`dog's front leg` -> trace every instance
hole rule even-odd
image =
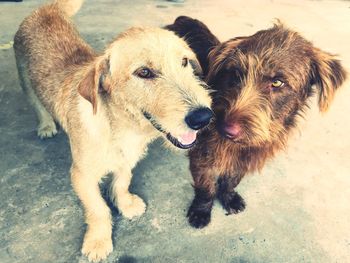
[[[146,206],[143,200],[138,196],[129,192],[129,187],[131,180],[132,176],[131,169],[119,169],[114,172],[113,179],[110,186],[110,197],[116,207],[119,209],[123,216],[131,220],[133,217],[142,215],[146,211]]]
[[[110,210],[101,195],[98,183],[99,179],[92,171],[85,170],[81,170],[73,164],[71,170],[71,177],[73,188],[81,201],[85,209],[85,218],[87,225],[87,230],[85,234],[82,249],[82,253],[87,256],[90,261],[98,262],[99,261],[106,258],[109,253],[113,251],[112,236],[112,224]]]
[[[236,186],[237,186],[244,175],[244,173],[240,172],[238,172],[232,175],[225,175],[220,177],[218,181],[218,189],[217,196],[224,209],[227,211],[227,215],[232,214],[236,214],[243,211],[245,209],[246,205],[244,199],[234,190]]]
[[[213,204],[214,199],[216,194],[216,186],[215,175],[213,174],[211,169],[201,168],[196,166],[199,162],[191,158],[190,163],[191,171],[194,183],[195,196],[189,209],[187,215],[190,225],[196,228],[202,228],[209,224],[211,217],[211,212]]]
[[[213,204],[213,202],[215,194],[211,193],[211,191],[207,189],[198,187],[195,187],[195,196],[189,209],[187,215],[190,225],[196,228],[202,228],[208,225],[211,219],[211,212]]]

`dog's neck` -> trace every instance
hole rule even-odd
[[[128,122],[121,125],[126,125],[132,127],[135,131],[139,130],[142,133],[146,133],[150,135],[157,136],[158,133],[145,117],[141,111],[131,103],[130,103],[123,98],[117,98],[113,99],[101,97],[101,101],[100,105],[104,108],[103,111],[109,120],[110,126],[112,130],[120,128],[120,121]]]

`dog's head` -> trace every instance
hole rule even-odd
[[[317,48],[298,34],[279,24],[268,30],[260,31],[249,37],[243,37],[232,39],[219,45],[209,53],[209,72],[207,78],[208,84],[214,89],[213,98],[213,108],[217,116],[217,126],[222,135],[238,143],[258,146],[268,142],[279,141],[295,124],[296,116],[301,114],[307,103],[307,99],[317,90],[319,107],[322,112],[326,111],[332,101],[335,92],[345,79],[346,75],[344,70],[339,61],[332,55]]]
[[[147,122],[160,132],[171,142],[179,148],[189,148],[195,143],[197,131],[207,125],[212,117],[212,113],[210,109],[211,101],[206,84],[201,79],[201,68],[194,54],[184,41],[171,32],[163,29],[153,28],[132,28],[119,36],[111,45],[105,54],[97,60],[94,68],[86,77],[88,82],[94,85],[81,85],[80,94],[91,102],[96,113],[98,97],[111,105],[121,105],[142,122]]]

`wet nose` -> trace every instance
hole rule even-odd
[[[223,128],[224,131],[227,137],[234,139],[238,138],[241,135],[242,129],[240,125],[240,124],[236,123],[225,124]]]
[[[211,117],[212,119],[213,113],[209,108],[199,108],[187,113],[189,114],[185,117],[185,121],[190,128],[194,130],[198,130],[209,124]]]

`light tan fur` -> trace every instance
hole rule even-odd
[[[82,5],[84,1],[85,0],[73,0],[75,1],[69,0],[55,0],[54,2],[59,8],[61,10],[69,17],[73,16],[74,15],[78,12]]]
[[[146,110],[162,128],[176,138],[189,131],[184,119],[186,115],[191,109],[210,106],[211,101],[204,84],[195,77],[191,68],[182,66],[182,58],[197,59],[185,42],[169,31],[156,28],[133,28],[120,35],[101,55],[97,55],[79,36],[68,17],[77,12],[82,2],[78,0],[56,1],[40,8],[24,20],[16,34],[14,46],[21,85],[35,109],[39,120],[38,137],[45,138],[54,136],[57,132],[54,120],[60,124],[69,136],[73,162],[71,169],[71,178],[73,187],[85,209],[85,219],[88,226],[83,242],[82,251],[91,261],[103,260],[113,249],[111,234],[112,224],[110,210],[101,196],[99,186],[102,177],[113,171],[113,178],[110,188],[111,199],[125,217],[130,219],[145,212],[146,206],[142,199],[128,190],[132,175],[131,170],[146,152],[148,144],[156,138],[165,135],[157,130],[143,114]],[[135,72],[142,67],[152,68],[159,76],[153,79],[143,79],[138,77]]]

